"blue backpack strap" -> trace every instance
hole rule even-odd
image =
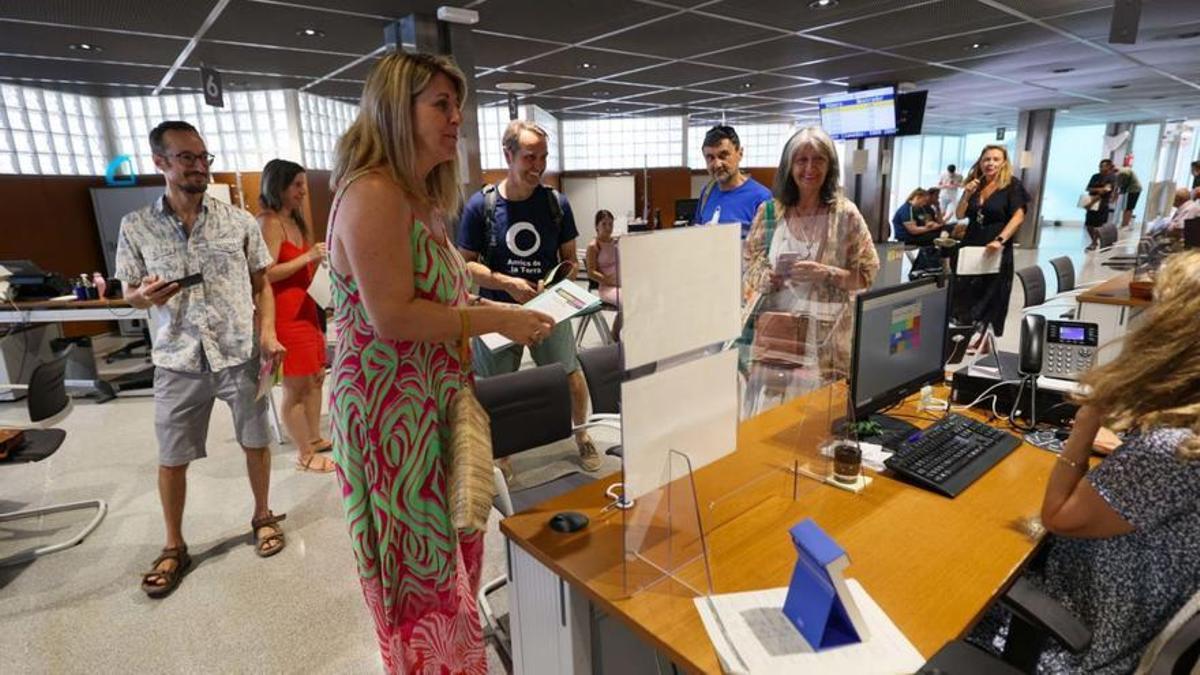
[[[701,191],[697,207],[693,219],[693,224],[703,224],[701,220],[704,208],[708,200],[711,195],[711,191],[716,182],[715,179],[709,181]]]

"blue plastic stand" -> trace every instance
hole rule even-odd
[[[107,166],[105,174],[105,181],[107,186],[131,186],[136,185],[136,174],[130,156],[126,154],[121,154],[114,158]],[[123,164],[127,167],[128,175],[123,178],[118,178],[116,174],[120,169]]]
[[[841,597],[833,579],[849,561],[845,553],[812,519],[806,519],[788,530],[799,554],[782,611],[814,650],[845,645],[862,641],[846,609],[846,603],[854,602],[848,597]]]

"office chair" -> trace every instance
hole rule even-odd
[[[1005,675],[1034,672],[1043,643],[1049,637],[1053,637],[1070,651],[1079,654],[1091,644],[1091,631],[1068,610],[1021,577],[1001,598],[1001,603],[1013,613],[1003,656],[998,657],[980,648],[961,640],[952,641],[943,646],[918,672],[924,675],[956,675],[963,673],[990,675]],[[1192,598],[1167,624],[1148,648],[1139,665],[1139,670],[1150,675],[1171,675],[1194,672],[1200,656],[1200,613],[1196,612],[1196,597]]]
[[[24,430],[25,444],[11,452],[5,463],[26,463],[40,461],[50,456],[59,449],[66,437],[65,431],[51,427],[70,414],[73,407],[66,391],[65,376],[68,348],[52,359],[39,365],[33,372],[28,385],[0,385],[2,389],[28,389],[27,404],[28,418],[14,425],[0,418],[0,426],[16,427]],[[28,562],[47,554],[67,549],[82,542],[84,538],[96,529],[105,516],[108,508],[105,501],[98,499],[58,504],[0,514],[0,523],[67,511],[96,508],[97,512],[90,522],[78,533],[64,541],[35,548],[0,559],[0,567]]]
[[[602,302],[597,306],[576,315],[581,319],[576,337],[576,346],[577,350],[581,348],[588,326],[594,325],[599,333],[603,345],[609,345],[615,342],[609,325],[603,311],[618,311],[618,307],[608,303]],[[588,278],[588,291],[595,293],[599,287],[598,283]]]
[[[617,343],[578,352],[578,358],[588,386],[592,409],[591,421],[614,421],[619,429],[620,419],[620,387],[622,380],[620,347]],[[606,454],[620,458],[623,454],[621,446],[617,445],[606,450]]]
[[[570,438],[576,430],[601,426],[611,428],[618,427],[615,422],[607,420],[590,421],[577,427],[572,424],[570,392],[566,372],[561,363],[476,380],[476,395],[481,405],[489,413],[494,458],[499,459],[527,450]],[[540,503],[596,480],[580,471],[573,471],[541,484],[516,490],[510,490],[501,470],[494,466],[496,494],[493,504],[505,517],[530,509]],[[487,597],[507,584],[506,575],[482,584],[477,594],[477,602],[489,633],[506,655],[511,656],[511,638],[498,620]]]
[[[1046,281],[1044,273],[1041,267],[1036,264],[1016,271],[1016,275],[1020,281],[1024,292],[1024,302],[1022,306],[1022,313],[1040,309],[1060,307],[1068,307],[1068,304],[1047,302],[1046,293]]]

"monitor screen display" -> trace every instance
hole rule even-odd
[[[895,91],[893,87],[879,88],[821,97],[819,101],[821,125],[834,139],[852,139],[896,134],[897,129],[895,103]]]
[[[851,372],[851,392],[856,412],[859,416],[869,414],[898,401],[918,390],[921,386],[942,380],[944,365],[943,358],[948,325],[949,285],[940,288],[933,279],[883,288],[859,296],[855,328]]]

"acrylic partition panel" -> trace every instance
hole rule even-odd
[[[673,229],[621,237],[617,243],[623,320],[622,345],[625,370],[632,369],[733,339],[740,333],[741,244],[738,224]]]

